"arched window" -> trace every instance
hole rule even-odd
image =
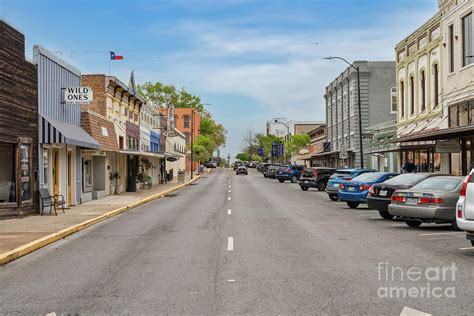
[[[183,127],[186,128],[190,128],[190,115],[185,114],[187,115],[183,115]]]
[[[437,107],[439,103],[439,73],[438,64],[434,64],[433,69],[433,74],[434,92],[433,90],[434,96],[434,107]]]
[[[405,88],[404,83],[402,80],[400,83],[400,103],[399,101],[400,107],[400,113],[401,117],[404,117],[405,113]]]
[[[414,114],[415,112],[415,86],[414,77],[413,74],[410,78],[410,114]]]
[[[426,108],[426,84],[425,71],[423,70],[421,70],[420,75],[420,88],[421,96],[420,94],[421,100],[421,111],[423,112]]]

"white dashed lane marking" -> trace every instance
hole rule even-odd
[[[229,251],[233,251],[233,237],[228,237],[228,241],[227,250]]]
[[[232,211],[231,209],[228,209],[228,215],[231,215]]]

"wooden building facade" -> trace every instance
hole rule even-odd
[[[37,67],[25,59],[25,36],[0,18],[0,150],[0,218],[19,216],[37,211],[37,192],[38,184],[37,180],[38,158],[37,142],[38,126]]]

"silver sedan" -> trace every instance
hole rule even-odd
[[[419,227],[423,222],[440,223],[451,223],[454,229],[458,229],[456,222],[455,210],[460,190],[462,186],[463,177],[451,176],[440,176],[427,179],[409,189],[395,191],[391,198],[391,203],[388,210],[391,215],[397,216],[406,220],[406,224],[411,227]]]

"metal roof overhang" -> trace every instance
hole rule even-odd
[[[443,140],[456,138],[463,137],[467,137],[474,136],[474,126],[464,126],[466,127],[461,127],[445,129],[441,129],[433,131],[422,133],[418,133],[411,135],[404,136],[390,140],[390,142],[395,143],[407,142],[418,141],[424,141]]]
[[[47,117],[41,115],[40,126],[40,142],[44,144],[67,144],[94,149],[101,149],[101,145],[84,130],[79,126]]]

